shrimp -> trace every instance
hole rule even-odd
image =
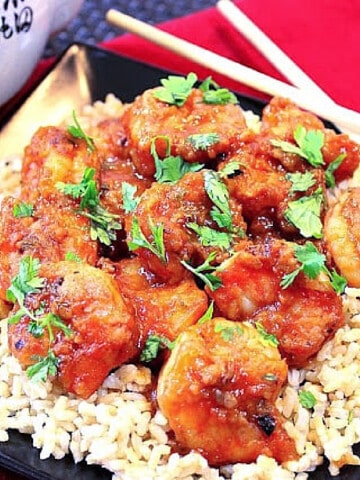
[[[331,286],[328,278],[324,273],[315,279],[310,279],[300,272],[290,286],[286,289],[281,286],[281,281],[285,275],[295,271],[299,266],[290,243],[275,238],[259,243],[253,243],[246,241],[238,245],[237,250],[233,257],[223,262],[218,268],[216,274],[223,284],[213,292],[207,287],[208,294],[215,302],[217,312],[231,320],[238,321],[250,320],[254,323],[261,323],[268,332],[276,336],[281,353],[291,366],[301,367],[321,349],[322,345],[345,323],[341,300]]]
[[[138,331],[132,310],[125,304],[114,280],[109,274],[87,264],[67,261],[53,263],[47,263],[40,266],[39,275],[43,280],[43,287],[25,297],[25,307],[39,317],[34,322],[39,325],[49,312],[63,322],[70,329],[70,335],[66,335],[56,324],[53,328],[53,340],[45,327],[42,334],[35,336],[29,327],[34,321],[26,313],[19,321],[9,325],[9,344],[12,353],[24,367],[32,366],[38,357],[45,358],[51,349],[58,361],[58,379],[65,390],[86,399],[98,389],[110,370],[120,365],[137,354]]]
[[[175,184],[163,184],[155,182],[149,189],[144,192],[136,209],[133,213],[133,218],[128,220],[133,221],[134,217],[138,220],[140,227],[146,238],[151,240],[152,235],[151,228],[151,222],[155,225],[162,225],[164,233],[163,237],[166,256],[166,262],[162,262],[150,249],[138,248],[135,252],[149,270],[156,274],[161,281],[176,283],[184,277],[185,268],[181,265],[180,260],[190,261],[194,264],[200,264],[205,260],[211,251],[216,251],[218,258],[224,258],[228,255],[218,247],[203,245],[197,234],[188,226],[193,222],[200,226],[207,226],[219,231],[219,228],[211,217],[211,211],[213,204],[205,189],[205,180],[206,170],[199,172],[191,172],[186,174]],[[242,216],[241,204],[229,203],[234,227],[244,232],[246,225]],[[131,226],[129,221],[126,225],[129,240],[132,240]]]
[[[156,283],[154,276],[147,272],[138,257],[131,259],[125,259],[116,264],[116,271],[115,276],[125,300],[134,307],[135,315],[138,322],[141,335],[140,343],[143,345],[149,335],[162,335],[173,342],[185,328],[197,322],[207,309],[208,305],[208,298],[205,292],[198,288],[190,273],[176,285],[160,284]]]
[[[324,237],[328,250],[341,274],[345,277],[350,286],[360,288],[360,220],[359,216],[360,206],[360,188],[353,187],[344,192],[339,199],[329,210],[325,218],[324,231]]]
[[[36,200],[40,195],[44,198],[61,195],[55,186],[57,182],[72,183],[78,183],[81,181],[85,168],[88,167],[98,170],[100,165],[100,159],[97,153],[96,149],[89,151],[89,147],[83,139],[76,138],[63,129],[55,127],[41,127],[33,136],[30,143],[25,149],[22,169],[21,174],[21,183],[22,187],[21,191],[22,199],[27,202]]]
[[[208,162],[214,159],[217,155],[228,151],[233,140],[239,132],[246,128],[245,118],[242,109],[237,105],[231,104],[223,105],[205,104],[203,98],[203,93],[198,89],[193,89],[184,104],[180,107],[162,102],[155,97],[158,88],[148,90],[134,100],[130,108],[126,110],[122,118],[129,145],[130,155],[139,173],[148,177],[154,176],[155,170],[154,160],[151,154],[151,140],[156,137],[167,137],[171,146],[171,155],[178,155],[188,162]],[[188,139],[190,135],[215,133],[218,137],[218,141],[206,149],[195,149]],[[166,142],[160,139],[156,142],[157,152],[161,159],[166,155]]]
[[[287,366],[285,361],[281,359],[277,348],[264,343],[258,331],[248,323],[240,324],[221,318],[216,318],[199,325],[194,325],[181,334],[159,376],[157,398],[160,409],[167,418],[177,441],[182,448],[193,449],[205,456],[211,465],[220,465],[230,463],[255,461],[258,456],[263,454],[273,457],[280,462],[296,458],[294,442],[287,435],[282,425],[282,419],[274,405],[282,386],[287,379]]]

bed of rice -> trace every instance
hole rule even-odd
[[[152,414],[151,406],[144,393],[151,380],[151,371],[143,366],[125,365],[109,375],[100,389],[87,400],[63,394],[49,381],[45,383],[35,383],[29,380],[14,357],[10,355],[7,344],[7,321],[0,322],[0,442],[8,441],[8,429],[14,429],[32,436],[33,445],[39,449],[40,458],[44,459],[53,456],[58,460],[71,453],[76,463],[84,460],[89,464],[99,464],[113,473],[113,480],[187,479],[198,478],[210,480],[230,478],[234,480],[305,480],[308,476],[306,471],[312,471],[327,458],[331,475],[337,475],[344,464],[360,465],[360,458],[353,453],[352,447],[360,441],[360,289],[348,289],[342,299],[347,322],[322,349],[305,370],[290,370],[287,385],[277,403],[278,408],[286,419],[285,426],[290,436],[295,439],[300,459],[280,466],[272,459],[261,455],[254,464],[239,464],[218,469],[211,468],[201,455],[193,452],[183,456],[172,452],[168,440],[169,427],[160,410]],[[84,109],[80,120],[86,128],[104,118],[118,114],[124,106],[113,95],[109,95],[104,103],[99,102]],[[20,163],[19,159],[7,159],[0,169],[1,196],[17,192],[18,187]],[[303,389],[312,392],[317,401],[313,410],[300,406],[298,393]],[[257,119],[250,114],[249,118],[255,129]]]

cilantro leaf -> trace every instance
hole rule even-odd
[[[330,283],[337,294],[343,293],[347,283],[345,278],[339,275],[335,270],[329,271],[326,265],[326,256],[320,252],[312,242],[307,242],[303,245],[294,245],[294,255],[301,265],[292,272],[283,276],[280,285],[284,289],[289,287],[293,282],[299,273],[303,272],[308,278],[313,279],[317,278],[322,271],[324,273],[329,277]]]
[[[214,311],[214,301],[212,301],[206,311],[201,317],[198,321],[197,323],[200,324],[206,323],[207,321],[212,319]]]
[[[48,330],[50,344],[54,339],[53,327],[60,329],[64,333],[66,337],[70,337],[73,333],[72,329],[67,326],[62,320],[59,316],[49,311],[43,318],[38,319],[37,324],[39,331],[46,329]]]
[[[162,224],[158,225],[154,225],[152,219],[149,219],[149,224],[151,232],[153,236],[153,241],[149,242],[142,231],[140,227],[139,221],[137,217],[133,217],[132,221],[131,230],[131,239],[127,243],[130,251],[138,250],[136,249],[141,248],[145,248],[149,250],[154,254],[164,263],[166,263],[166,256],[163,236],[164,228]]]
[[[207,104],[214,104],[225,105],[230,103],[233,104],[237,104],[238,102],[236,95],[229,90],[225,88],[221,88],[211,77],[209,77],[203,81],[199,87],[199,88],[203,93],[203,102]]]
[[[269,346],[276,347],[279,345],[279,341],[277,340],[276,336],[267,332],[264,327],[260,322],[255,322],[255,326],[257,331],[260,335],[260,342],[265,346]]]
[[[135,185],[130,184],[126,182],[122,182],[121,186],[122,190],[123,208],[126,214],[133,212],[136,208],[140,201],[140,197],[135,197],[135,195],[137,188]]]
[[[23,202],[18,202],[20,203],[15,204],[13,208],[13,214],[15,218],[19,218],[32,217],[34,212],[34,208],[32,204]]]
[[[291,173],[287,173],[284,177],[292,183],[289,193],[292,194],[296,192],[304,192],[308,190],[312,186],[316,184],[316,180],[314,177],[312,172],[308,171],[304,173],[299,172]]]
[[[140,361],[147,363],[155,359],[158,355],[161,348],[165,347],[172,351],[175,345],[175,341],[171,342],[170,340],[163,336],[154,335],[150,335],[147,339],[144,347],[140,355]]]
[[[162,102],[179,107],[184,105],[192,90],[197,80],[196,74],[191,72],[187,76],[186,78],[181,76],[175,76],[171,75],[166,79],[161,80],[162,87],[154,91],[154,97]]]
[[[285,218],[297,228],[298,228],[302,236],[307,237],[322,238],[322,232],[323,226],[320,218],[321,208],[324,198],[322,189],[318,188],[312,195],[302,197],[298,200],[290,201],[287,208],[284,213]]]
[[[308,161],[311,166],[318,167],[324,165],[324,161],[321,150],[324,144],[324,133],[320,130],[307,130],[302,125],[298,125],[293,134],[296,145],[286,141],[276,140],[271,140],[271,145],[278,147],[283,151],[289,153],[296,154]]]
[[[332,188],[334,188],[336,183],[334,173],[339,167],[342,163],[346,156],[346,152],[338,156],[334,161],[329,164],[325,172],[325,179],[327,187]]]
[[[151,154],[154,159],[156,172],[155,173],[155,179],[160,183],[174,183],[181,179],[186,173],[199,171],[205,165],[196,162],[192,163],[184,161],[180,156],[171,156],[170,153],[171,148],[169,138],[165,136],[157,136],[152,139],[151,144]],[[159,158],[156,148],[156,142],[159,138],[166,142],[166,156],[163,160]]]
[[[316,397],[309,391],[302,390],[304,391],[300,391],[298,395],[300,404],[305,408],[309,409],[313,408],[316,404]]]
[[[197,267],[193,267],[189,264],[183,260],[180,263],[186,268],[190,271],[207,285],[210,290],[214,291],[219,288],[222,284],[221,279],[212,273],[218,269],[210,264],[216,258],[216,252],[211,252],[207,258],[202,264]]]
[[[99,194],[96,183],[94,179],[95,169],[86,166],[83,177],[79,184],[69,184],[61,182],[56,182],[55,187],[61,192],[75,199],[81,198],[79,209],[79,213],[90,220],[90,237],[93,241],[98,240],[102,243],[108,246],[117,238],[115,230],[120,230],[123,226],[116,220],[119,216],[111,213],[105,209],[100,205]]]
[[[220,138],[218,134],[216,133],[209,133],[207,134],[193,134],[188,136],[186,140],[190,143],[195,150],[207,150],[210,146],[214,145],[219,142]]]
[[[34,364],[28,367],[26,371],[27,376],[35,382],[42,381],[46,381],[48,376],[54,376],[57,374],[59,363],[59,359],[55,355],[50,349],[46,357],[37,357],[38,361]]]
[[[220,228],[225,228],[230,231],[233,231],[232,218],[229,201],[229,193],[226,186],[222,181],[218,173],[210,170],[205,172],[204,181],[205,191],[214,205],[211,211],[211,216]]]
[[[243,330],[239,325],[230,326],[221,324],[222,323],[215,323],[214,330],[215,333],[220,333],[223,340],[227,342],[232,341],[234,338],[235,334],[240,335],[242,335],[244,331]]]
[[[82,263],[82,259],[75,253],[71,251],[67,252],[66,252],[65,256],[65,260],[68,261],[72,261],[78,263]]]
[[[88,151],[92,153],[95,149],[95,146],[94,141],[91,137],[86,134],[80,125],[78,120],[76,114],[75,110],[73,110],[72,114],[75,125],[70,125],[67,130],[73,137],[82,139],[86,142]]]
[[[186,223],[186,226],[194,231],[199,237],[200,241],[203,246],[208,246],[217,247],[221,249],[226,250],[230,249],[231,245],[232,235],[226,232],[221,232],[210,227],[206,226],[201,226],[193,222]]]
[[[39,276],[40,263],[38,259],[30,256],[26,256],[20,260],[18,275],[12,279],[11,284],[6,293],[7,300],[13,303],[17,301],[20,306],[24,308],[23,303],[26,295],[30,293],[38,293],[40,289],[44,286],[45,279]]]
[[[231,161],[227,163],[226,163],[222,169],[218,171],[219,176],[222,178],[228,177],[230,178],[234,176],[238,175],[243,171],[240,169],[246,168],[245,165],[244,165],[237,161]]]

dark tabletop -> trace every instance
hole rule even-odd
[[[68,26],[66,30],[58,34],[51,39],[48,44],[45,53],[46,57],[58,55],[64,51],[68,45],[74,42],[84,42],[92,44],[118,36],[125,32],[110,26],[105,22],[105,12],[111,8],[117,9],[124,13],[151,24],[155,24],[207,8],[216,4],[216,0],[162,0],[85,0],[83,6],[78,15]]]

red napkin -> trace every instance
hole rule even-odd
[[[281,48],[329,95],[337,102],[347,107],[360,111],[360,97],[357,86],[357,81],[360,74],[360,2],[351,2],[335,0],[305,0],[298,2],[290,0],[241,0],[236,2],[243,11]],[[225,21],[215,7],[204,11],[165,23],[161,28],[180,37],[274,77],[284,80],[265,58]],[[194,70],[201,79],[211,74],[219,84],[242,92],[260,96],[258,92],[252,91],[228,78],[213,73],[146,41],[130,35],[123,35],[101,45],[106,48],[124,55],[184,74]],[[28,89],[45,74],[52,62],[48,60],[39,64],[24,90]],[[21,477],[0,470],[0,480],[20,480]]]

